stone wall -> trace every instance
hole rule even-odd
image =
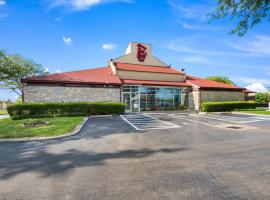
[[[201,90],[201,102],[216,102],[233,101],[244,101],[245,99],[245,97],[244,92],[238,91],[207,91]]]
[[[235,101],[243,101],[245,100],[245,96],[244,92],[238,91],[234,91],[232,90],[228,91],[210,90],[212,91],[206,90],[201,90],[199,91],[195,90],[194,92],[193,90],[193,95],[195,110],[199,110],[202,102],[216,102]]]
[[[28,85],[24,87],[24,94],[25,102],[120,102],[120,88],[104,88],[82,87],[77,87],[51,86]]]

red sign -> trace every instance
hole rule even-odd
[[[138,46],[137,51],[137,57],[140,62],[144,62],[145,59],[147,55],[147,51],[146,53],[147,48],[141,44],[137,44],[137,48]]]

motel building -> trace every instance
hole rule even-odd
[[[239,101],[245,99],[244,89],[237,86],[212,81],[186,74],[184,71],[180,71],[163,62],[152,54],[152,46],[147,44],[139,43],[130,43],[124,55],[110,60],[105,67],[95,68],[33,77],[23,79],[24,89],[24,99],[26,103],[31,102],[124,102],[126,105],[126,112],[131,112],[169,110],[179,110],[186,108],[193,110],[199,110],[202,102],[221,101]]]

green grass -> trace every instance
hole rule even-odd
[[[0,110],[0,115],[4,115],[8,114],[6,110]]]
[[[0,122],[0,139],[13,138],[34,137],[42,137],[57,136],[62,135],[71,131],[75,129],[76,126],[80,124],[83,120],[83,117],[56,117],[54,118],[46,118],[42,119],[50,123],[49,125],[39,127],[29,128],[24,128],[23,129],[22,124],[24,120],[11,120],[10,118],[6,119],[1,119]]]
[[[251,114],[259,114],[266,115],[270,115],[270,111],[264,110],[254,110],[256,109],[252,110],[251,109],[249,110],[240,110],[236,111],[239,112]]]

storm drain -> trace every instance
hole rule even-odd
[[[242,127],[236,126],[229,126],[227,128],[232,129],[239,130],[237,129],[242,129]]]

